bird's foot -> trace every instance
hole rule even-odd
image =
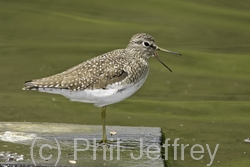
[[[102,139],[97,143],[102,144],[107,144],[107,139]]]

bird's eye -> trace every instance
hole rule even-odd
[[[143,45],[147,47],[151,45],[147,42],[143,42]]]

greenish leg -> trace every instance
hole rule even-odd
[[[100,142],[101,143],[106,143],[107,142],[106,131],[106,119],[105,121],[106,113],[106,107],[105,105],[102,109],[101,115],[102,119],[102,128],[103,132],[102,139]]]

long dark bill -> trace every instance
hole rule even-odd
[[[157,50],[164,52],[165,52],[178,55],[183,56],[179,53],[175,52],[164,49],[157,46],[156,49]],[[163,65],[171,72],[173,71],[165,64],[165,63],[161,61],[159,57],[155,54],[154,57]]]

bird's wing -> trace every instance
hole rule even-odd
[[[117,82],[120,82],[128,76],[128,72],[124,70],[125,61],[122,57],[124,56],[122,50],[115,50],[86,61],[61,73],[51,76],[39,79],[35,79],[30,81],[25,82],[25,86],[22,90],[28,90],[42,88],[50,88],[67,89],[73,90],[96,89],[105,89],[107,86]],[[117,56],[121,58],[117,59]]]

